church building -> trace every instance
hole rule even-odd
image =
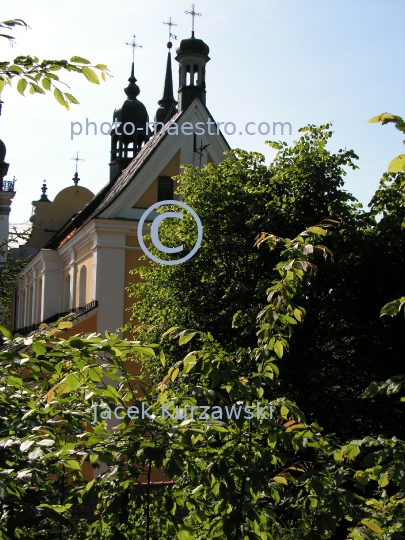
[[[195,37],[193,30],[191,38],[182,40],[176,51],[176,60],[179,65],[179,79],[178,100],[173,97],[171,46],[169,41],[163,96],[158,102],[154,130],[150,130],[148,114],[145,107],[138,99],[140,92],[134,73],[134,63],[125,89],[126,99],[114,109],[111,139],[109,182],[95,195],[80,184],[77,171],[72,185],[60,191],[53,201],[48,200],[44,183],[40,199],[33,202],[32,233],[27,243],[18,249],[16,255],[20,258],[33,255],[26,267],[16,289],[13,304],[12,331],[26,334],[36,329],[42,323],[49,323],[70,312],[78,314],[71,333],[115,331],[128,321],[130,316],[127,310],[133,302],[125,288],[135,279],[129,271],[146,262],[138,260],[143,253],[138,241],[138,223],[145,211],[156,202],[176,199],[174,177],[181,173],[183,163],[201,167],[211,162],[220,163],[229,147],[206,106],[206,66],[209,59],[209,48],[204,41]],[[11,192],[1,198],[1,204],[9,209],[12,197]],[[147,225],[143,231],[144,236],[151,231]],[[149,220],[159,215],[151,212]],[[194,127],[199,123],[200,127],[196,134]],[[214,127],[208,130],[207,122]]]

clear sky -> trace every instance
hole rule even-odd
[[[207,106],[216,121],[234,122],[239,130],[248,122],[291,122],[292,136],[235,135],[226,137],[231,146],[264,153],[269,163],[275,153],[263,143],[268,138],[282,139],[291,142],[298,138],[298,127],[332,121],[334,133],[330,149],[351,148],[359,155],[360,170],[347,173],[346,186],[363,204],[367,204],[390,160],[404,150],[400,133],[392,125],[366,124],[369,118],[385,111],[405,116],[405,0],[196,0],[196,12],[203,14],[195,20],[196,37],[202,38],[210,46],[210,59],[206,71]],[[41,58],[67,59],[78,54],[95,63],[107,63],[113,77],[99,86],[89,83],[82,76],[59,72],[80,103],[68,112],[55,101],[51,94],[21,97],[14,89],[3,91],[3,113],[0,119],[0,136],[7,146],[7,160],[10,164],[8,179],[17,176],[16,195],[12,205],[11,223],[26,223],[31,213],[31,201],[40,198],[42,181],[47,180],[49,198],[53,199],[59,190],[70,185],[75,169],[73,158],[77,150],[85,161],[78,164],[81,184],[96,192],[109,181],[109,135],[80,135],[72,141],[70,135],[71,122],[111,122],[114,109],[126,97],[123,91],[130,73],[132,51],[125,44],[135,35],[143,48],[136,50],[135,73],[141,92],[139,99],[146,105],[151,121],[162,93],[167,50],[168,28],[162,24],[171,16],[178,25],[172,32],[179,38],[174,47],[191,33],[191,17],[184,12],[192,6],[182,0],[116,0],[112,2],[89,0],[70,0],[67,4],[48,0],[2,0],[1,19],[22,18],[30,25],[31,30],[16,29],[17,44],[11,49],[5,40],[0,40],[0,58],[7,60],[21,54],[35,55]],[[177,92],[177,63],[173,59],[174,85]]]

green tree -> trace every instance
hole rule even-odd
[[[151,264],[136,271],[144,280],[130,288],[135,298],[141,299],[134,304],[133,313],[139,336],[156,340],[168,327],[177,325],[213,333],[222,345],[230,350],[256,346],[255,314],[264,308],[266,291],[277,274],[274,270],[280,251],[264,252],[254,247],[254,238],[259,231],[271,231],[282,237],[294,237],[305,223],[316,223],[329,216],[340,223],[325,240],[325,244],[334,254],[334,260],[325,263],[327,269],[311,279],[301,290],[301,303],[307,311],[305,324],[294,334],[288,353],[283,360],[280,393],[298,402],[309,419],[317,422],[329,432],[336,432],[343,442],[349,438],[382,433],[399,435],[396,425],[404,413],[396,406],[366,402],[362,397],[371,380],[383,380],[396,372],[405,344],[399,321],[389,323],[379,317],[381,305],[402,295],[401,281],[405,272],[404,231],[401,227],[403,206],[397,202],[403,173],[392,173],[392,182],[382,182],[368,213],[344,188],[345,167],[356,168],[354,151],[342,150],[334,154],[328,151],[327,144],[332,134],[329,124],[321,127],[310,126],[301,130],[302,137],[290,147],[285,143],[272,143],[279,151],[269,168],[260,154],[233,151],[233,156],[218,165],[212,164],[203,169],[188,167],[181,178],[179,191],[184,199],[198,214],[203,224],[204,238],[197,255],[177,267]],[[191,218],[187,215],[180,224],[166,219],[159,228],[166,245],[184,244],[189,250],[194,245],[196,232],[190,224]],[[162,368],[153,363],[149,368],[156,377],[160,376]],[[175,359],[179,351],[173,344],[165,344]]]
[[[79,104],[78,100],[70,93],[65,90],[69,86],[63,82],[55,72],[62,70],[81,74],[92,83],[99,84],[99,78],[95,70],[101,72],[101,78],[105,81],[108,74],[107,66],[103,64],[92,65],[88,60],[79,56],[74,56],[69,60],[40,60],[35,56],[17,56],[13,61],[0,61],[0,96],[5,87],[12,86],[12,81],[17,81],[16,89],[23,97],[26,90],[31,94],[45,94],[52,91],[57,102],[69,110],[71,104]],[[20,18],[1,22],[0,27],[11,32],[17,27],[29,28],[28,24]],[[11,33],[6,34],[0,34],[2,38],[7,39],[12,45],[16,38]]]
[[[7,327],[11,326],[9,317],[11,312],[10,305],[11,298],[16,286],[17,281],[21,274],[22,270],[28,262],[30,258],[15,260],[10,251],[10,243],[8,239],[2,241],[0,244],[0,255],[1,259],[0,266],[0,324]],[[26,235],[23,233],[18,233],[14,232],[13,239],[22,238],[26,239]]]

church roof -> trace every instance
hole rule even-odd
[[[133,180],[137,174],[149,160],[166,137],[170,136],[166,130],[162,130],[148,140],[141,149],[125,170],[118,176],[116,180],[105,185],[85,207],[77,214],[55,235],[50,239],[44,247],[46,249],[56,249],[62,245],[80,229],[93,219],[99,216],[127,187]],[[187,111],[187,109],[178,113],[170,119],[170,122],[177,122]],[[202,104],[208,115],[213,120],[212,116],[206,107]],[[230,148],[227,142],[221,132],[221,136],[227,147]],[[166,125],[170,124],[167,121]]]

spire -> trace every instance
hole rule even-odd
[[[176,109],[177,102],[174,98],[173,87],[172,69],[171,62],[171,54],[170,50],[173,44],[169,41],[167,44],[168,52],[165,78],[164,85],[163,95],[162,99],[158,101],[159,107],[156,112],[155,117],[155,122],[165,123],[177,113],[177,107]]]
[[[134,84],[138,81],[137,80],[134,75],[134,62],[132,62],[131,75],[129,79],[128,80],[129,84],[124,90],[128,98],[134,100],[140,94],[140,90],[137,84]]]

